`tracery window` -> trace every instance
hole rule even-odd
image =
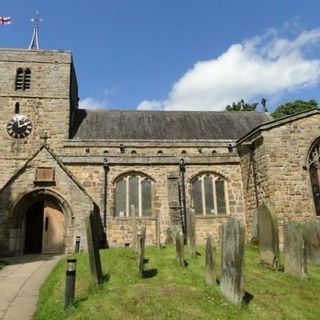
[[[193,179],[191,184],[192,190],[192,205],[195,210],[196,214],[207,216],[208,215],[213,215],[228,214],[227,193],[227,182],[221,177],[217,175],[209,173],[204,173],[206,174],[199,175]]]
[[[131,217],[131,205],[134,205],[135,209],[135,215],[141,217],[146,217],[152,215],[152,187],[153,181],[148,177],[140,173],[129,173],[125,175],[118,178],[115,182],[115,217]]]

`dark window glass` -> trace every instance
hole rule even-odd
[[[213,193],[212,176],[207,175],[204,179],[205,196],[206,210],[206,215],[213,214],[214,206]]]
[[[126,182],[125,180],[121,180],[116,182],[116,216],[120,217],[124,217],[125,216],[126,208]]]
[[[226,210],[225,195],[224,184],[224,180],[218,178],[215,183],[216,188],[217,204],[218,210],[218,214],[226,214]]]
[[[203,214],[202,205],[201,185],[201,181],[197,179],[193,182],[192,191],[193,206],[196,214]]]
[[[136,176],[131,176],[133,177],[129,177],[129,200],[130,216],[131,214],[131,206],[134,205],[135,209],[135,215],[138,216],[139,214],[139,178]]]
[[[143,180],[141,183],[142,189],[142,215],[145,216],[151,216],[152,212],[151,211],[151,197],[152,199],[151,190],[151,181],[149,180],[143,179]]]

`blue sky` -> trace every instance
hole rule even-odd
[[[227,104],[242,98],[249,102],[259,102],[263,96],[268,100],[267,105],[270,110],[282,103],[296,99],[315,99],[320,103],[320,1],[276,0],[262,1],[254,0],[103,0],[41,0],[0,0],[0,16],[12,16],[11,26],[0,26],[0,47],[13,48],[27,48],[32,36],[32,24],[30,20],[38,9],[43,19],[40,32],[40,46],[44,49],[72,50],[77,73],[80,99],[82,107],[105,107],[115,109],[201,110],[221,110]]]

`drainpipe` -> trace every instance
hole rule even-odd
[[[105,157],[103,166],[104,170],[104,190],[103,209],[103,224],[105,233],[106,235],[107,223],[107,196],[108,178],[108,173],[110,169],[110,167],[108,163],[108,161]]]
[[[250,156],[252,165],[253,177],[255,193],[256,207],[257,210],[259,206],[258,192],[257,185],[257,177],[256,168],[256,164],[254,156],[255,146],[256,145],[252,144],[250,146]]]
[[[186,245],[187,241],[187,229],[186,222],[187,224],[186,209],[186,204],[185,185],[185,171],[186,171],[184,159],[180,159],[179,163],[180,173],[180,182],[179,186],[180,202],[181,211],[182,221],[182,229],[184,237],[184,242]]]

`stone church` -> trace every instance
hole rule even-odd
[[[277,213],[280,227],[285,219],[316,219],[320,214],[319,167],[320,147],[320,111],[315,109],[276,120],[266,113],[258,112],[182,112],[99,110],[84,110],[78,108],[77,80],[72,55],[67,51],[10,49],[0,49],[0,169],[0,255],[18,255],[28,253],[73,252],[76,237],[81,236],[81,248],[86,248],[86,237],[84,219],[91,214],[95,216],[101,246],[123,246],[132,244],[132,214],[134,210],[137,221],[147,227],[147,244],[155,244],[155,220],[160,219],[160,240],[165,243],[169,226],[183,225],[190,208],[195,209],[197,242],[202,244],[208,232],[218,239],[219,227],[231,216],[236,216],[246,222],[248,241],[255,233],[255,213],[260,203],[265,202]]]

